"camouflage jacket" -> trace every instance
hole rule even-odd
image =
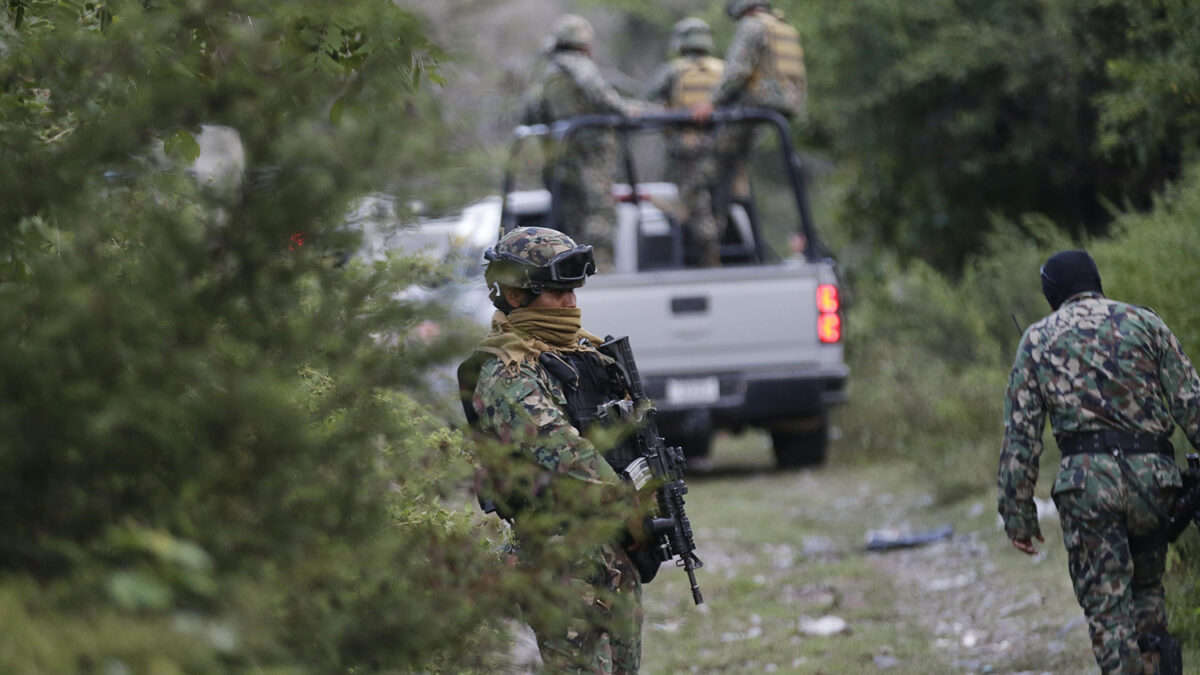
[[[586,114],[613,114],[632,116],[644,110],[644,104],[622,96],[603,76],[597,66],[587,54],[572,50],[558,50],[548,56],[544,69],[534,84],[525,94],[523,120],[524,124],[549,124],[559,120]]]
[[[503,483],[529,492],[523,498],[534,507],[515,516],[513,527],[521,557],[531,562],[541,559],[550,546],[565,544],[553,532],[556,522],[591,523],[582,540],[570,535],[573,542],[571,577],[590,581],[612,578],[625,556],[617,542],[624,531],[624,521],[614,517],[632,496],[630,485],[621,479],[596,446],[572,425],[567,414],[567,400],[561,384],[542,366],[534,354],[549,346],[533,338],[523,358],[504,361],[490,353],[476,352],[484,356],[471,403],[477,417],[475,428],[477,439],[491,439],[512,452],[504,464],[485,467],[492,475],[493,486]]]
[[[478,431],[516,448],[518,455],[552,474],[590,483],[618,484],[621,480],[599,451],[569,421],[566,411],[566,397],[560,384],[536,361],[523,361],[514,369],[507,367],[496,357],[484,361],[472,404],[479,418]]]
[[[1005,434],[999,462],[999,509],[1009,538],[1024,539],[1040,534],[1033,494],[1038,475],[1044,422],[1048,415],[1054,435],[1109,430],[1171,435],[1177,421],[1193,446],[1200,446],[1200,377],[1170,330],[1152,310],[1107,299],[1100,293],[1088,292],[1071,297],[1055,312],[1030,326],[1019,344],[1005,399]],[[1180,475],[1174,459],[1156,454],[1129,455],[1123,460],[1104,454],[1080,454],[1062,458],[1053,490],[1087,489],[1089,473],[1106,471],[1121,485],[1123,475],[1165,486],[1180,486]]]
[[[784,77],[777,65],[781,57],[772,46],[773,36],[778,32],[772,29],[772,22],[782,23],[781,19],[769,14],[751,12],[739,19],[727,54],[723,76],[712,97],[713,106],[721,107],[737,105],[768,108],[790,117],[804,117],[805,111],[806,87],[802,51],[799,55],[799,79]],[[799,50],[798,43],[791,46]]]

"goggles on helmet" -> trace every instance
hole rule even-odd
[[[581,245],[556,255],[545,264],[540,266],[533,264],[528,260],[508,251],[497,252],[493,249],[486,250],[484,258],[489,262],[505,261],[521,265],[529,282],[538,285],[575,285],[582,284],[588,276],[596,273],[596,268],[592,245]]]

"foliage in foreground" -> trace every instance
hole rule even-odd
[[[440,57],[416,19],[387,0],[268,2],[261,0],[84,3],[17,0],[0,13],[0,300],[0,398],[0,664],[4,672],[310,672],[480,669],[498,635],[487,622],[510,592],[495,580],[505,569],[459,504],[469,467],[460,454],[462,438],[424,413],[424,372],[460,343],[427,343],[414,329],[439,311],[397,295],[435,272],[420,258],[336,265],[358,241],[341,227],[350,198],[394,180],[419,150],[438,135],[412,112],[429,105],[420,90]],[[203,122],[235,128],[250,171],[242,184],[238,159],[198,182],[181,171],[200,151],[195,134]]]

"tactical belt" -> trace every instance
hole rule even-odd
[[[1062,456],[1082,454],[1108,453],[1119,450],[1122,454],[1162,454],[1174,458],[1174,449],[1167,437],[1161,435],[1114,430],[1068,434],[1056,439]]]
[[[1174,459],[1174,449],[1167,437],[1161,435],[1114,430],[1066,434],[1056,439],[1063,457],[1088,453],[1097,454],[1101,453],[1119,456],[1137,454],[1161,454]],[[1167,528],[1169,521],[1166,514],[1162,513],[1155,501],[1134,479],[1124,461],[1120,465],[1123,476],[1130,486],[1155,510],[1160,522],[1159,526],[1144,535],[1128,537],[1130,551],[1135,554],[1159,550],[1168,544]]]

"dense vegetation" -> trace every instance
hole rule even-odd
[[[328,672],[472,668],[476,652],[461,646],[493,639],[485,620],[504,591],[474,592],[503,568],[458,504],[470,468],[460,455],[461,439],[419,406],[428,370],[461,344],[422,341],[414,329],[441,309],[394,297],[436,270],[423,258],[338,265],[358,242],[341,228],[350,197],[386,187],[408,197],[435,176],[425,160],[441,132],[425,91],[442,57],[416,18],[385,0],[289,2],[218,0],[184,3],[9,0],[0,12],[0,266],[0,391],[0,670],[7,672]],[[242,185],[237,162],[194,179],[182,170],[197,156],[201,123],[236,128],[249,169]]]
[[[463,184],[487,172],[480,157],[445,159],[442,148],[470,146],[443,126],[439,99],[428,92],[445,58],[415,15],[386,0],[5,1],[0,16],[0,365],[0,670],[194,672],[264,669],[290,672],[490,670],[505,643],[494,619],[537,604],[525,571],[502,565],[461,494],[470,472],[460,435],[427,409],[429,372],[464,347],[453,329],[431,343],[416,329],[444,311],[400,292],[440,271],[421,258],[341,264],[357,238],[341,226],[352,198],[375,189],[397,193],[400,202],[473,192]],[[925,466],[943,501],[990,491],[999,439],[1001,395],[1019,330],[1044,313],[1035,270],[1053,249],[1084,244],[1096,255],[1111,296],[1157,308],[1194,356],[1200,355],[1199,241],[1200,7],[1185,0],[926,1],[777,1],[801,30],[808,51],[813,119],[799,134],[809,152],[827,155],[837,169],[821,181],[825,230],[842,257],[855,301],[849,312],[852,403],[839,413],[839,457],[848,462],[903,458]],[[196,159],[202,123],[237,129],[249,169],[244,184],[228,171],[199,182],[181,169]],[[1200,639],[1197,537],[1191,535],[1172,557],[1172,621],[1191,640]],[[625,2],[641,35],[664,35],[686,4]],[[705,11],[723,45],[731,29],[714,0]]]

